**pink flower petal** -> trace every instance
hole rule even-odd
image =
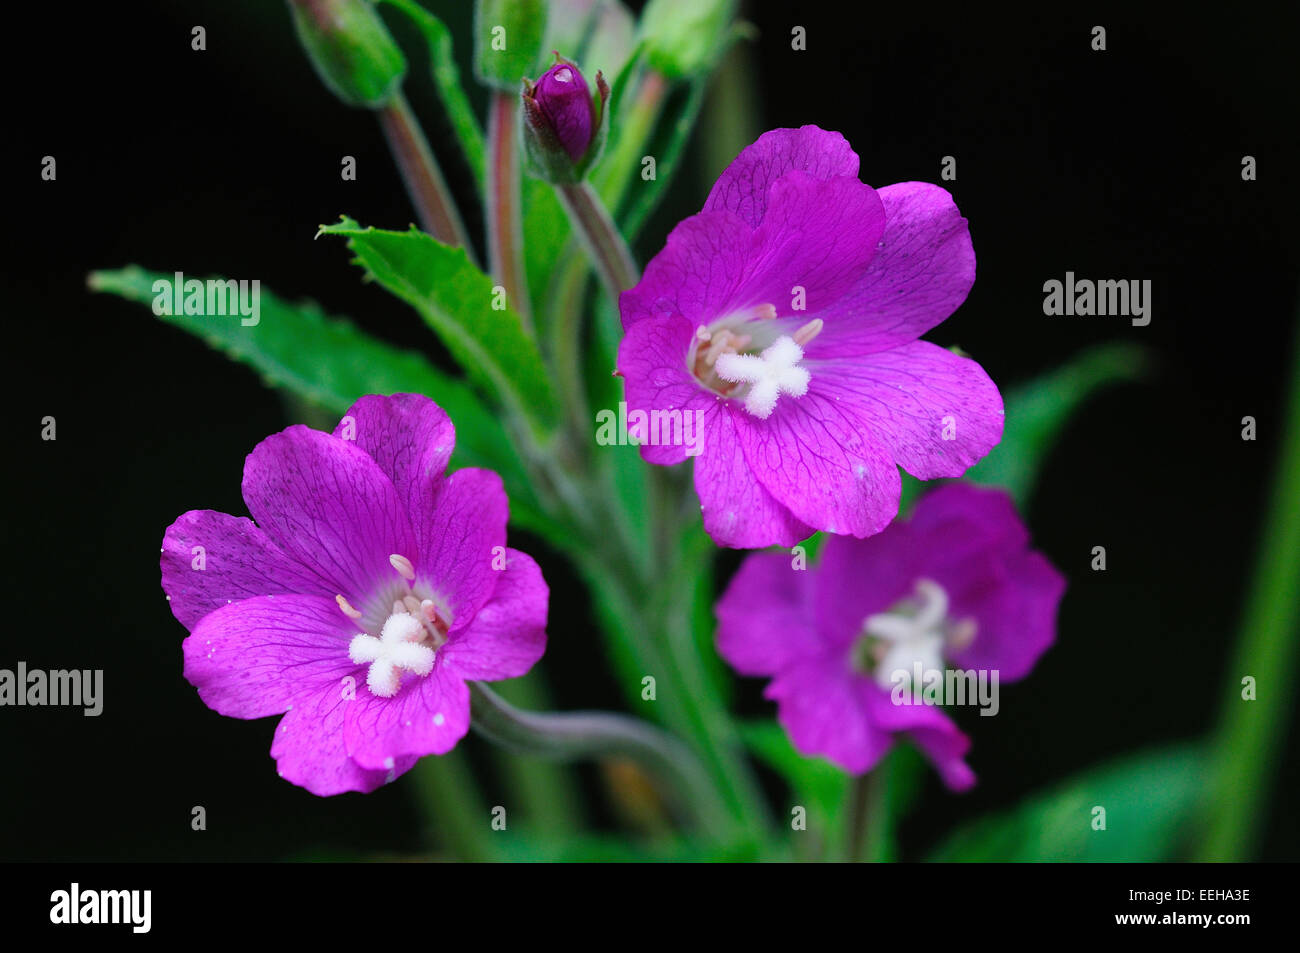
[[[824,651],[828,647],[813,622],[812,589],[808,584],[807,570],[794,569],[791,556],[785,553],[757,553],[745,560],[714,608],[718,619],[717,642],[718,652],[736,671],[744,675],[772,675],[801,658]]]
[[[704,528],[717,544],[737,548],[760,548],[770,545],[791,546],[812,534],[813,527],[802,521],[764,486],[747,459],[741,443],[742,430],[734,420],[735,411],[719,403],[705,415],[704,450],[694,459],[694,483],[700,499]]]
[[[263,440],[246,459],[243,484],[243,496],[256,522],[280,548],[324,577],[359,610],[382,619],[384,607],[372,604],[379,593],[388,589],[399,578],[389,561],[390,554],[399,554],[417,562],[420,555],[409,519],[393,483],[367,453],[352,443],[298,424]]]
[[[926,342],[916,341],[890,350],[853,358],[805,362],[819,393],[852,412],[864,428],[886,446],[895,462],[922,480],[960,476],[1001,440],[1004,417],[1002,395],[978,363]]]
[[[716,181],[704,205],[704,211],[725,210],[738,216],[752,227],[757,227],[766,215],[771,185],[791,170],[799,170],[821,180],[841,175],[857,179],[859,168],[858,157],[842,134],[821,129],[813,124],[796,128],[777,128],[764,133],[738,155]]]
[[[347,752],[360,767],[375,770],[388,768],[404,759],[449,752],[464,736],[469,728],[469,692],[465,681],[439,658],[432,672],[426,677],[407,677],[396,697],[388,698],[375,697],[366,687],[357,691],[355,700],[347,703],[343,714],[344,738]]]
[[[545,651],[549,590],[535,561],[525,553],[507,548],[505,556],[506,568],[501,571],[491,598],[477,613],[468,627],[456,633],[439,653],[448,668],[464,678],[489,681],[517,677],[527,673],[542,656]]]
[[[857,284],[822,314],[826,327],[809,348],[809,359],[826,356],[850,357],[877,352],[911,342],[946,319],[963,303],[975,280],[975,257],[967,224],[947,191],[929,183],[910,182],[892,185],[876,190],[885,208],[886,221],[878,252],[871,260]]]
[[[784,504],[798,521],[829,533],[869,536],[885,528],[897,513],[901,491],[901,476],[885,445],[852,405],[838,399],[839,393],[814,374],[807,394],[798,398],[782,398],[770,418],[756,418],[731,402],[719,416],[731,416],[747,468],[778,503]],[[771,544],[769,539],[757,545]]]
[[[284,553],[251,520],[209,510],[194,510],[181,515],[165,532],[161,557],[162,585],[169,598],[169,605],[176,618],[191,631],[205,615],[229,603],[260,595],[298,593],[332,597],[336,590],[312,569]]]
[[[346,700],[340,691],[325,691],[297,702],[277,725],[271,753],[283,778],[319,796],[330,796],[351,791],[368,793],[393,780],[410,769],[418,759],[414,756],[395,758],[391,766],[367,770],[349,756],[345,745],[344,730],[345,715],[359,702]],[[357,698],[365,691],[363,682]]]
[[[491,596],[501,574],[493,569],[493,563],[505,550],[508,503],[501,479],[495,472],[476,468],[463,468],[441,482],[431,516],[422,529],[428,535],[421,539],[421,558],[416,568],[419,577],[427,580],[444,599],[451,615],[451,627],[453,632],[468,624]]]
[[[183,644],[185,677],[197,688],[204,703],[221,714],[250,720],[284,712],[290,704],[307,695],[337,690],[343,677],[365,673],[348,658],[348,643],[357,630],[330,597],[290,594],[250,598],[221,607],[203,617]]]

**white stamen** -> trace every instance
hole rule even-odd
[[[415,571],[413,565],[410,560],[403,556],[398,554],[391,554],[389,558],[390,562],[394,569],[408,581],[414,581],[415,577]]]
[[[355,620],[362,618],[362,613],[354,608],[341,593],[336,596],[336,602],[342,612],[350,618]]]
[[[806,346],[809,342],[819,334],[825,324],[822,319],[818,318],[811,321],[801,327],[794,333],[793,338],[794,342],[802,348]]]
[[[790,336],[782,336],[759,355],[727,353],[719,356],[716,361],[716,371],[719,377],[728,381],[751,384],[745,399],[745,409],[754,416],[765,419],[771,415],[781,394],[797,398],[806,394],[810,379],[809,371],[797,365],[804,355],[802,349]]]

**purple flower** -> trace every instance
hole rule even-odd
[[[332,435],[295,425],[262,441],[246,459],[242,492],[254,521],[208,510],[189,511],[168,528],[163,543],[162,582],[175,617],[192,632],[184,642],[184,674],[210,709],[245,720],[283,714],[271,750],[281,776],[319,795],[372,790],[408,770],[421,755],[447,753],[469,729],[468,680],[494,680],[524,675],[544,652],[548,589],[534,560],[505,546],[508,507],[499,476],[473,467],[443,475],[455,443],[453,424],[436,404],[420,395],[364,396],[351,408]]]
[[[530,98],[544,118],[545,125],[571,159],[576,162],[582,157],[591,142],[596,118],[591,96],[586,80],[575,64],[562,59],[556,54],[557,62],[542,75],[525,98]]]
[[[901,487],[897,465],[921,479],[959,476],[1001,440],[1004,407],[998,390],[978,363],[916,338],[945,320],[963,301],[974,281],[975,261],[967,226],[945,189],[912,181],[874,190],[858,180],[858,158],[842,135],[806,126],[768,131],[738,156],[716,181],[702,212],[679,223],[636,287],[620,295],[625,333],[617,358],[629,408],[662,423],[642,439],[642,453],[652,464],[676,464],[697,451],[694,474],[706,529],[717,543],[735,547],[788,546],[817,530],[863,537],[881,531],[897,513]],[[663,434],[689,413],[703,439],[693,448]]]
[[[975,782],[963,759],[970,741],[932,701],[948,683],[939,677],[947,665],[996,685],[1024,677],[1054,640],[1056,613],[1066,582],[1043,555],[1028,548],[1028,534],[1005,492],[953,483],[923,496],[910,520],[895,522],[877,536],[860,540],[842,536],[827,538],[818,567],[796,571],[785,553],[750,554],[717,604],[719,653],[741,674],[773,677],[764,694],[778,703],[778,718],[801,754],[824,756],[855,775],[872,769],[902,732],[932,760],[947,786],[961,791]]]

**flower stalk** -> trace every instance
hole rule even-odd
[[[577,235],[587,251],[606,290],[617,303],[619,293],[634,286],[639,278],[639,271],[629,249],[595,190],[585,182],[555,186],[556,193],[571,221]]]
[[[489,109],[487,190],[486,201],[489,268],[505,290],[508,303],[520,316],[529,335],[534,334],[523,255],[522,218],[519,153],[516,133],[518,106],[517,95],[501,91],[494,91]]]
[[[465,247],[472,261],[475,257],[463,222],[452,199],[444,177],[414,114],[404,96],[399,91],[377,114],[386,139],[423,228],[437,240],[454,247]]]
[[[690,750],[672,737],[646,723],[630,717],[606,712],[533,713],[516,709],[482,683],[470,683],[473,727],[483,736],[496,743],[534,755],[565,760],[619,756],[631,758],[663,784],[664,792],[675,804],[680,814],[692,814],[696,825],[706,831],[716,832],[728,829],[732,822],[709,782],[708,777]]]

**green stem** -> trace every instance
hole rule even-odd
[[[675,803],[680,813],[692,816],[696,825],[703,831],[716,832],[730,826],[728,814],[694,755],[676,739],[638,719],[607,712],[531,713],[514,708],[480,682],[470,682],[473,727],[481,734],[496,743],[532,754],[565,760],[618,755],[633,759],[663,785],[663,793]]]
[[[586,181],[574,184],[555,186],[556,192],[606,289],[616,303],[621,292],[634,286],[639,279],[639,270],[624,240],[594,189]]]
[[[843,835],[846,839],[844,859],[849,862],[882,862],[888,859],[890,852],[887,762],[882,761],[874,770],[854,778],[850,785],[848,809]]]
[[[416,785],[419,807],[429,839],[446,849],[458,860],[477,862],[495,859],[496,852],[490,829],[491,816],[463,751],[453,750],[442,756],[422,758],[411,771]]]
[[[472,261],[474,256],[463,222],[453,201],[445,180],[418,122],[404,96],[399,91],[388,105],[378,111],[378,116],[390,149],[399,168],[410,198],[425,231],[444,244],[465,247]]]
[[[522,318],[525,330],[530,336],[534,334],[523,255],[521,185],[517,131],[518,94],[496,91],[492,95],[489,112],[486,211],[490,270],[505,289],[508,303]]]
[[[553,837],[564,837],[581,829],[579,814],[581,798],[571,771],[561,766],[529,756],[508,756],[502,751],[500,770],[511,790],[518,792],[524,804],[527,820]],[[535,667],[524,677],[511,679],[498,683],[498,690],[510,704],[528,709],[548,709],[552,706],[550,694],[540,665]]]
[[[1291,386],[1282,441],[1263,538],[1234,657],[1228,668],[1229,683],[1214,744],[1215,769],[1207,802],[1210,824],[1201,848],[1201,859],[1209,861],[1238,861],[1252,856],[1266,812],[1271,776],[1278,761],[1280,743],[1291,714],[1291,676],[1297,661],[1297,636],[1300,632],[1300,601],[1295,584],[1300,577],[1300,439],[1300,325],[1294,332]],[[1243,678],[1254,677],[1258,694],[1253,701],[1243,697]]]

